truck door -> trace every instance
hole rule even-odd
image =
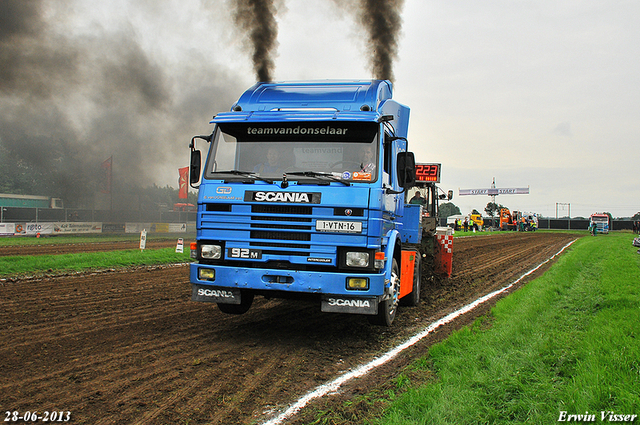
[[[398,217],[402,217],[404,206],[404,195],[401,188],[398,183],[396,157],[397,159],[397,153],[401,151],[400,145],[401,140],[393,140],[389,133],[385,132],[383,147],[383,182],[384,212],[392,223],[392,228],[398,228]]]

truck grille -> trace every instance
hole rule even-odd
[[[272,231],[259,231],[255,230],[250,232],[250,239],[264,239],[281,240],[304,241],[311,241],[311,233],[280,232]]]
[[[305,215],[310,216],[313,212],[312,207],[304,206],[268,205],[252,205],[251,228],[260,230],[252,230],[249,237],[253,240],[260,239],[307,242],[311,240],[312,222],[311,217],[292,217],[286,215]],[[304,250],[308,250],[305,252],[300,251],[280,252],[286,255],[309,256],[310,245],[306,244],[273,244],[262,242],[252,242],[251,246],[279,246]],[[256,221],[278,221],[278,224],[264,223],[256,223]],[[277,230],[264,230],[266,229],[279,229]],[[308,225],[301,224],[308,223]]]
[[[333,237],[325,233],[316,231],[314,221],[315,216],[324,220],[345,219],[350,215],[352,220],[366,220],[363,209],[349,209],[349,215],[345,213],[345,208],[330,208],[318,206],[261,204],[257,205],[235,204],[226,204],[222,205],[210,204],[201,216],[203,229],[210,229],[212,239],[227,240],[227,246],[247,246],[261,251],[263,256],[299,258],[302,264],[308,263],[304,257],[335,258],[337,254],[337,248]],[[352,237],[367,237],[363,234]]]
[[[285,214],[308,215],[312,215],[312,207],[305,206],[271,205],[252,205],[251,210],[253,214]]]

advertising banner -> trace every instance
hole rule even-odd
[[[151,223],[148,222],[144,223],[125,223],[125,233],[140,233],[144,229],[149,233],[185,233],[187,230],[187,223]]]
[[[140,233],[143,229],[147,229],[151,228],[151,224],[149,223],[125,223],[125,232],[128,233]]]
[[[42,235],[50,235],[54,233],[54,223],[25,223],[25,233],[28,235],[37,235],[38,233]]]
[[[151,232],[160,233],[168,233],[169,231],[169,224],[167,223],[152,223],[150,230]]]
[[[502,194],[529,194],[529,188],[490,188],[488,189],[459,189],[459,196],[470,195],[485,195],[494,196]]]
[[[52,224],[54,225],[53,232],[56,234],[62,234],[95,233],[102,233],[102,222],[57,222]]]
[[[15,223],[0,223],[0,236],[4,236],[13,235],[15,234],[16,227]]]
[[[102,223],[102,233],[125,233],[125,224],[119,223]]]
[[[168,228],[169,233],[186,233],[187,229],[187,224],[185,223],[169,223],[169,230]]]

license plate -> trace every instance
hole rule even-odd
[[[316,220],[316,230],[323,232],[330,232],[353,233],[362,233],[362,222],[339,221],[321,220]]]

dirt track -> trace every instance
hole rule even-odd
[[[183,266],[9,282],[0,287],[0,403],[1,411],[71,411],[73,423],[91,424],[134,423],[157,424],[245,424],[268,419],[268,411],[283,408],[314,387],[374,357],[428,324],[483,294],[508,284],[555,253],[573,239],[572,235],[544,233],[512,233],[454,240],[454,277],[441,281],[424,281],[421,306],[401,309],[391,329],[369,325],[365,317],[320,313],[317,305],[258,298],[249,312],[241,316],[225,316],[211,305],[191,302],[187,268]],[[364,391],[394,376],[398,368],[411,360],[407,355],[392,366],[374,372],[375,377],[354,384],[355,392]],[[480,310],[439,331],[439,338],[479,314]],[[416,356],[425,353],[427,342],[411,352]]]

